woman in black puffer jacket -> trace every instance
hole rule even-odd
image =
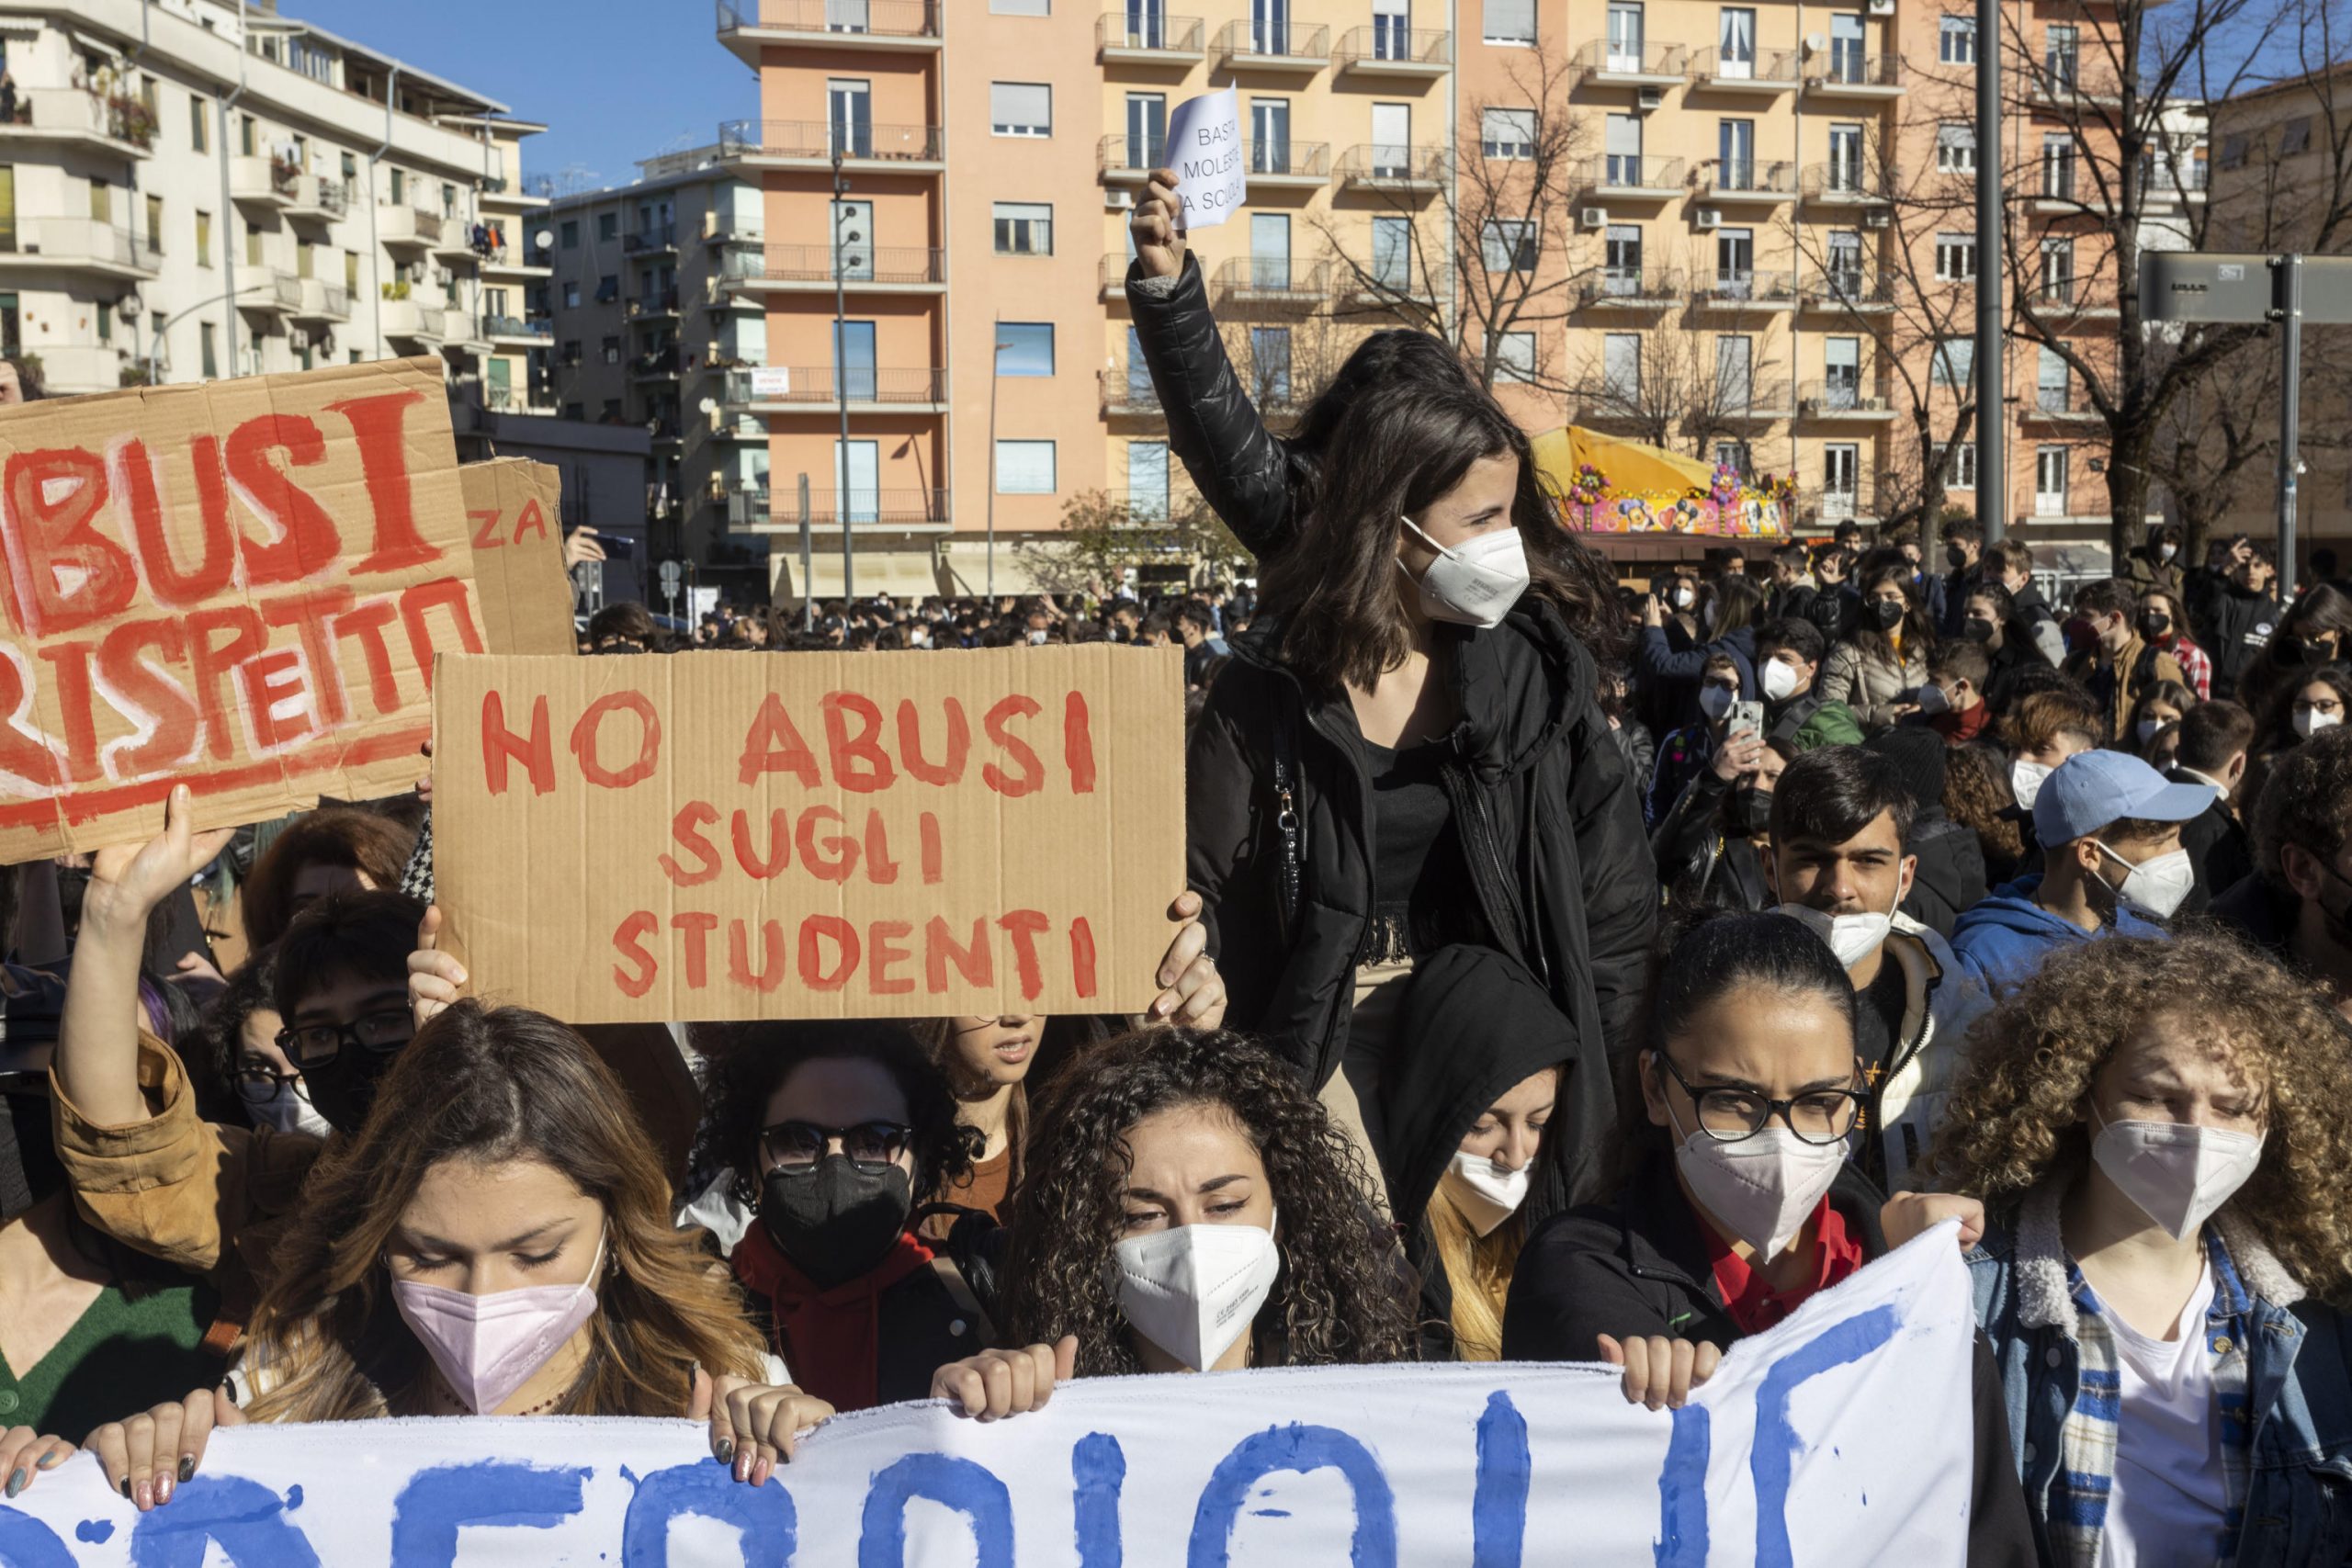
[[[1188,750],[1188,866],[1231,998],[1229,1022],[1270,1038],[1346,1122],[1360,1127],[1416,958],[1461,942],[1494,948],[1534,974],[1580,1039],[1613,1049],[1628,1039],[1657,893],[1633,780],[1601,711],[1597,655],[1614,663],[1623,632],[1605,568],[1568,532],[1539,487],[1524,434],[1435,339],[1384,333],[1362,347],[1287,446],[1267,433],[1227,358],[1194,263],[1173,230],[1173,177],[1161,172],[1132,220],[1138,259],[1127,283],[1139,338],[1168,419],[1170,445],[1234,534],[1261,555],[1261,616],[1212,691]]]

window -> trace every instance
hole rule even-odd
[[[162,248],[162,241],[164,220],[163,197],[150,194],[145,197],[144,206],[146,227],[142,243],[151,254],[160,254]]]
[[[111,344],[115,309],[112,305],[102,302],[96,308],[95,316],[97,341],[101,345]]]
[[[2220,160],[2221,167],[2226,170],[2241,168],[2247,162],[2248,138],[2245,133],[2232,133],[2224,137],[2221,146]]]
[[[993,206],[994,246],[998,254],[1052,255],[1052,205],[1044,203],[997,202]]]
[[[1250,333],[1252,377],[1252,397],[1261,407],[1286,405],[1292,399],[1292,340],[1289,327],[1252,327]]]
[[[599,281],[595,297],[597,303],[612,303],[619,299],[619,279],[617,275],[604,275]]]
[[[250,157],[258,155],[257,140],[257,122],[254,116],[248,114],[241,117],[240,125],[240,152],[243,155]]]
[[[1252,97],[1250,104],[1250,173],[1282,175],[1293,172],[1290,146],[1290,103],[1284,98]]]
[[[1863,128],[1859,124],[1833,124],[1828,130],[1828,190],[1844,193],[1860,193],[1865,190]]]
[[[1955,337],[1943,340],[1935,346],[1932,367],[1932,381],[1934,386],[1963,390],[1973,384],[1974,341],[1973,337]]]
[[[1050,0],[989,0],[989,12],[996,15],[1043,17],[1050,15]]]
[[[1484,40],[1490,44],[1532,46],[1537,41],[1535,0],[1485,0],[1483,29]]]
[[[2041,194],[2045,198],[2072,200],[2075,196],[2075,145],[2069,133],[2045,133],[2043,137]]]
[[[1752,455],[1747,442],[1735,439],[1721,439],[1714,444],[1714,467],[1745,476],[1751,472]]]
[[[2064,446],[2044,446],[2036,449],[2036,490],[2034,510],[2037,516],[2064,516],[2067,510],[2069,452]]]
[[[1536,371],[1536,339],[1533,332],[1506,332],[1499,336],[1497,357],[1497,380],[1521,383],[1533,381]]]
[[[2047,238],[2041,244],[2042,273],[2041,295],[2045,303],[2070,304],[2074,299],[2074,243],[2072,238]]]
[[[606,211],[597,215],[597,233],[600,242],[610,242],[617,239],[619,216],[616,211]]]
[[[1858,492],[1859,448],[1854,444],[1826,444],[1823,452],[1821,515],[1825,521],[1840,521],[1854,517]]]
[[[220,373],[219,368],[215,322],[199,322],[200,374],[206,379],[217,378]]]
[[[1603,292],[1611,297],[1637,298],[1642,285],[1643,248],[1642,231],[1638,225],[1611,224],[1605,231]]]
[[[829,151],[838,147],[844,157],[867,158],[873,156],[872,86],[869,79],[830,78],[827,85],[829,113]]]
[[[1938,128],[1936,152],[1936,168],[1941,173],[1973,173],[1976,166],[1976,146],[1974,127],[1968,122],[1942,122]]]
[[[566,219],[560,225],[560,242],[561,248],[568,250],[576,249],[580,242],[580,226],[577,220]]]
[[[1537,115],[1533,108],[1486,108],[1481,113],[1481,145],[1484,157],[1498,160],[1521,160],[1532,158],[1535,151]]]
[[[580,340],[566,340],[561,344],[559,355],[559,363],[566,367],[578,366],[582,361],[582,346]]]
[[[1169,446],[1164,441],[1130,441],[1126,447],[1127,502],[1130,515],[1138,520],[1165,520],[1168,515]]]
[[[585,423],[585,405],[582,402],[567,402],[562,407],[562,418],[574,423]]]
[[[1531,275],[1535,269],[1540,230],[1531,220],[1487,220],[1482,231],[1482,260],[1487,272],[1513,271]]]
[[[405,171],[396,166],[389,170],[389,191],[391,202],[396,206],[405,201]]]
[[[243,259],[246,265],[257,267],[264,265],[263,236],[261,230],[247,225],[244,230],[245,243]]]
[[[1375,216],[1372,221],[1372,278],[1378,287],[1394,289],[1407,289],[1412,282],[1412,251],[1410,220],[1393,216]]]
[[[303,279],[312,279],[315,276],[316,247],[314,243],[307,239],[297,239],[297,277]],[[502,310],[495,313],[503,314]]]
[[[989,88],[989,115],[992,133],[1000,136],[1042,138],[1052,135],[1051,86],[1045,84],[991,83]]]
[[[1936,244],[1936,277],[1940,281],[1969,281],[1976,276],[1976,242],[1973,233],[1938,233]]]
[[[1167,107],[1166,95],[1158,93],[1129,93],[1125,98],[1125,138],[1126,167],[1136,170],[1159,168],[1165,160]]]
[[[1973,490],[1976,488],[1977,477],[1976,445],[1973,440],[1949,443],[1946,452],[1946,485],[1949,490]]]
[[[1824,406],[1832,409],[1849,410],[1860,407],[1860,338],[1847,336],[1828,336],[1824,339],[1824,380],[1822,394]]]
[[[1744,118],[1725,118],[1719,121],[1717,181],[1721,187],[1732,190],[1750,190],[1756,188],[1755,149],[1755,121]]]
[[[2282,127],[2279,150],[2281,157],[2297,155],[2310,152],[2312,141],[2312,119],[2308,115],[2286,122]]]
[[[2071,90],[2078,80],[2078,28],[2070,25],[2051,25],[2045,32],[2044,70],[2051,88]]]
[[[455,217],[457,213],[457,187],[451,183],[444,182],[441,187],[442,212],[445,217]]]
[[[1374,60],[1405,60],[1410,58],[1409,27],[1409,0],[1373,0],[1373,23]]]
[[[607,365],[616,365],[620,362],[621,353],[621,342],[618,336],[607,336],[602,339],[601,349],[603,362]]]
[[[1371,106],[1371,161],[1375,177],[1406,177],[1412,171],[1411,106],[1408,103],[1375,103]]]
[[[345,252],[344,257],[345,286],[347,289],[356,293],[359,285],[360,257],[356,252]]]
[[[1831,54],[1828,79],[1840,83],[1860,84],[1869,80],[1863,21],[1860,14],[1840,12],[1830,16]]]
[[[1977,37],[1974,18],[1946,15],[1939,19],[1939,63],[1958,65],[1976,64]]]
[[[1635,333],[1607,333],[1603,340],[1603,390],[1609,399],[1622,407],[1637,405],[1641,392],[1640,335]]]
[[[111,197],[110,188],[104,177],[94,177],[89,180],[88,197],[88,215],[92,220],[103,224],[111,223]]]
[[[2039,348],[2034,407],[2041,412],[2063,412],[2068,408],[2070,387],[2069,367],[2064,355],[2045,344]]]
[[[1639,186],[1642,175],[1642,121],[1634,115],[1609,114],[1605,118],[1604,147],[1606,161],[1605,184],[1617,186]]]
[[[565,307],[575,309],[581,305],[582,299],[581,285],[575,280],[567,280],[563,287]]]
[[[202,96],[191,94],[189,100],[191,151],[201,153],[209,151],[209,122],[210,105]]]
[[[1050,323],[998,322],[994,328],[997,346],[996,374],[1001,377],[1051,377],[1055,370],[1054,326]]]
[[[1051,440],[1000,440],[995,445],[996,490],[1001,494],[1053,494],[1056,491],[1056,443]]]
[[[1617,73],[1637,73],[1642,69],[1644,36],[1644,11],[1639,0],[1611,0],[1607,8],[1606,70]]]
[[[1250,215],[1250,276],[1253,288],[1285,291],[1293,286],[1291,268],[1291,241],[1289,215],[1282,213],[1254,213]]]
[[[1719,335],[1716,341],[1716,373],[1715,390],[1719,407],[1731,412],[1744,412],[1752,408],[1756,389],[1753,378],[1755,359],[1753,340],[1747,335]]]
[[[1725,227],[1717,231],[1714,291],[1721,297],[1738,299],[1751,299],[1754,294],[1754,241],[1752,229]]]
[[[195,231],[196,258],[198,265],[209,268],[213,265],[211,255],[211,214],[198,209],[195,214]]]
[[[1716,73],[1719,78],[1728,80],[1750,80],[1755,76],[1756,51],[1756,11],[1748,7],[1725,7],[1719,14]]]

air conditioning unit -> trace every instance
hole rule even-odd
[[[1604,207],[1585,207],[1580,209],[1579,218],[1580,227],[1590,230],[1605,229],[1609,221],[1609,212]]]
[[[1894,14],[1894,0],[1867,0],[1868,15],[1885,17]]]
[[[1890,406],[1887,399],[1880,396],[1862,396],[1858,400],[1856,406],[1860,411],[1873,412],[1888,412]]]
[[[1862,221],[1865,228],[1882,230],[1889,228],[1891,224],[1891,214],[1883,210],[1873,210],[1864,214]]]
[[[1106,210],[1130,210],[1135,205],[1134,193],[1120,188],[1104,192],[1104,207]]]
[[[1637,90],[1637,107],[1645,111],[1663,107],[1665,89],[1657,85],[1640,86]]]
[[[1720,211],[1711,208],[1698,208],[1694,213],[1694,226],[1702,231],[1718,229],[1721,225],[1722,220]]]

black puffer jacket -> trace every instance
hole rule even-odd
[[[1983,848],[1973,830],[1951,819],[1940,805],[1931,803],[1918,807],[1905,849],[1917,858],[1912,890],[1900,909],[1949,940],[1959,914],[1984,898],[1988,889]]]
[[[1485,931],[1541,980],[1582,1039],[1602,1041],[1612,1055],[1632,1044],[1644,961],[1655,921],[1657,888],[1631,775],[1594,699],[1596,666],[1550,602],[1529,594],[1494,631],[1440,626],[1460,714],[1442,778],[1469,871],[1460,924]],[[1310,691],[1272,652],[1280,629],[1270,619],[1235,644],[1235,656],[1212,688],[1187,750],[1188,883],[1203,897],[1212,948],[1230,991],[1229,1023],[1267,1036],[1318,1088],[1338,1066],[1352,1005],[1352,971],[1369,942],[1376,908],[1371,788],[1346,694]],[[1282,830],[1275,773],[1289,777],[1297,828],[1295,863]],[[1287,867],[1297,868],[1295,913]]]

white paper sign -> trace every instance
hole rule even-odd
[[[1168,161],[1179,177],[1178,192],[1185,206],[1185,229],[1217,227],[1223,224],[1247,202],[1248,152],[1241,132],[1236,91],[1229,87],[1189,99],[1175,109],[1170,122],[1167,142]]]
[[[1081,1381],[1057,1392],[1046,1410],[988,1426],[959,1420],[927,1402],[845,1416],[806,1438],[798,1460],[759,1491],[736,1484],[708,1453],[704,1428],[683,1421],[446,1418],[217,1431],[198,1475],[148,1515],[105,1487],[96,1458],[81,1454],[0,1510],[0,1565],[14,1568],[151,1564],[360,1568],[561,1563],[588,1568],[1309,1568],[1346,1561],[1363,1568],[1500,1568],[1507,1564],[1961,1564],[1966,1551],[1971,1457],[1971,1294],[1949,1223],[1736,1348],[1689,1407],[1674,1413],[1629,1406],[1605,1368],[1532,1365],[1408,1365]]]
[[[790,367],[752,367],[750,373],[752,394],[754,399],[784,398],[791,394]]]

